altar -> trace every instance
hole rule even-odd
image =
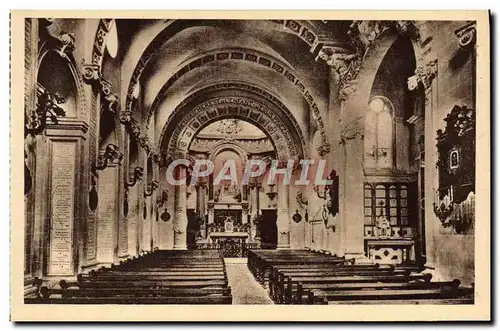
[[[242,224],[241,221],[234,220],[231,216],[227,216],[225,219],[221,219],[209,225],[208,234],[210,244],[214,245],[220,249],[224,257],[244,257],[244,248],[249,236],[249,232],[250,228],[248,224]]]

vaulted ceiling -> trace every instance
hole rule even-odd
[[[310,115],[312,106],[316,106],[323,115],[328,104],[329,88],[329,67],[322,61],[317,61],[318,45],[326,41],[330,44],[345,45],[349,21],[331,23],[318,21],[211,20],[134,20],[124,19],[116,21],[120,44],[118,58],[121,64],[121,98],[124,108],[129,107],[133,100],[134,91],[140,85],[141,114],[133,114],[137,118],[151,118],[150,123],[145,123],[156,139],[172,112],[191,94],[210,85],[226,82],[233,82],[257,87],[278,99],[294,116],[304,135],[308,135],[315,124]],[[150,125],[154,119],[155,125]]]

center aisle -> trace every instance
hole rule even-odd
[[[267,292],[254,278],[248,269],[247,264],[247,258],[225,258],[224,260],[226,265],[227,275],[233,298],[233,304],[274,304],[272,300],[269,297]]]

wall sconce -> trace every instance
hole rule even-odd
[[[127,187],[132,187],[136,184],[137,180],[143,179],[142,178],[144,171],[145,170],[141,167],[135,167],[133,171],[133,174],[131,178],[128,179],[130,180],[126,182]]]
[[[274,192],[274,186],[276,185],[272,184],[270,186],[269,184],[270,190],[270,191],[266,193],[266,194],[271,201],[273,201],[277,195],[277,192]]]
[[[113,144],[108,144],[105,149],[104,153],[98,157],[98,158],[95,165],[94,166],[94,170],[103,170],[107,168],[108,164],[116,160],[119,162],[123,159],[123,155],[119,150],[118,146],[117,146]]]
[[[154,180],[152,180],[152,182],[146,186],[146,188],[144,192],[144,197],[148,197],[152,195],[154,191],[155,191],[159,188],[159,184],[158,181]]]
[[[31,116],[31,121],[27,124],[25,118],[25,137],[29,134],[33,136],[37,135],[43,132],[46,126],[48,118],[54,124],[58,123],[57,117],[65,117],[66,115],[65,111],[58,105],[64,103],[65,99],[58,93],[49,93],[46,89],[39,85],[37,89],[37,105],[35,111]]]
[[[306,224],[308,221],[308,210],[307,212],[308,200],[306,199],[304,199],[303,194],[300,190],[299,192],[297,192],[296,200],[299,205],[300,208],[305,210],[305,214],[304,217]],[[298,209],[297,212],[295,213],[298,213]]]
[[[433,203],[434,212],[435,214],[441,222],[443,228],[453,227],[453,228],[457,234],[462,234],[469,228],[472,223],[472,216],[465,213],[453,213],[454,209],[454,204],[453,200],[446,195],[440,205]],[[452,190],[447,191],[451,192]]]
[[[444,202],[442,203],[441,203],[439,207],[436,203],[433,203],[434,211],[435,214],[440,220],[443,225],[445,224],[453,211],[453,205],[451,202],[447,207]]]
[[[168,202],[168,192],[165,188],[161,193],[162,194],[158,194],[157,197],[156,202],[159,207],[161,207],[166,203]]]
[[[322,191],[318,186],[314,186],[314,190],[317,194],[318,197],[327,201],[326,207],[329,213],[334,217],[339,211],[339,196],[338,198],[339,190],[339,178],[335,170],[332,170],[327,178],[333,182],[329,185],[325,185]]]

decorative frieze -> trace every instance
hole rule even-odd
[[[238,97],[219,97],[207,101],[199,105],[190,111],[185,113],[181,119],[172,122],[172,127],[168,126],[163,130],[160,141],[162,141],[170,128],[169,134],[168,149],[167,153],[171,156],[171,151],[177,150],[186,152],[195,134],[204,124],[233,115],[260,126],[272,139],[276,147],[278,154],[288,157],[304,156],[305,143],[300,144],[292,134],[292,132],[297,132],[297,126],[294,122],[284,121],[282,117],[274,111],[250,98]],[[174,113],[180,112],[183,108],[178,108]]]

